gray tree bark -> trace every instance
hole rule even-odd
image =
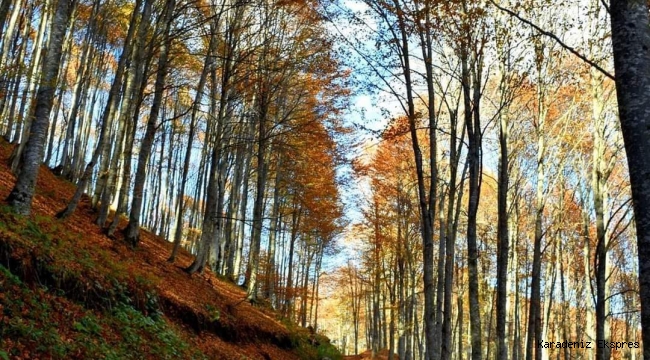
[[[102,123],[96,147],[91,158],[78,182],[76,190],[73,196],[66,207],[57,214],[57,218],[66,218],[73,214],[86,188],[86,184],[90,178],[95,165],[100,155],[104,148],[108,133],[110,124],[118,106],[121,95],[124,73],[126,68],[127,62],[131,55],[132,47],[132,39],[135,32],[135,22],[137,12],[137,6],[132,15],[130,25],[126,36],[122,53],[120,57],[105,109],[103,113],[101,123]],[[139,6],[139,1],[136,5]]]
[[[175,0],[167,0],[163,14],[162,32],[163,36],[154,87],[154,96],[146,128],[144,137],[141,144],[138,160],[138,165],[134,181],[134,185],[133,196],[129,218],[129,223],[124,231],[125,241],[135,247],[139,241],[140,213],[142,209],[143,201],[143,194],[146,177],[146,171],[153,144],[158,122],[158,117],[162,103],[166,78],[168,70],[169,54],[171,43],[171,25],[176,2]]]
[[[639,272],[639,297],[641,301],[641,320],[644,349],[643,354],[645,359],[650,359],[650,159],[648,155],[650,151],[650,50],[650,20],[647,2],[636,0],[611,0],[610,12],[611,16],[612,40],[619,114],[628,163],[636,225]]]
[[[7,201],[16,212],[22,215],[29,215],[31,211],[31,206],[39,169],[43,159],[48,130],[49,119],[58,80],[63,45],[68,23],[75,5],[75,0],[59,0],[51,26],[50,33],[51,40],[43,64],[40,84],[36,97],[36,103],[33,120],[30,127],[30,136],[21,155],[22,168],[15,185],[7,199]]]
[[[192,107],[187,144],[186,149],[178,195],[178,205],[176,215],[176,228],[175,232],[172,252],[168,261],[174,263],[181,242],[183,226],[182,227],[185,210],[185,201],[184,197],[191,157],[192,147],[194,139],[197,122],[198,113],[201,102],[208,73],[212,67],[214,62],[214,57],[213,55],[216,44],[215,35],[211,34],[207,54],[204,63],[204,67],[199,80],[196,91],[196,96]]]

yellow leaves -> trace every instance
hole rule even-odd
[[[183,107],[188,108],[192,105],[194,100],[190,91],[189,87],[185,86],[184,86],[179,89],[178,94],[178,100],[179,102]]]
[[[89,22],[96,21],[99,28],[105,27],[105,35],[108,43],[114,46],[120,44],[126,35],[131,16],[134,10],[133,4],[130,2],[119,3],[111,2],[107,2],[100,8],[99,13],[95,18],[89,18],[85,21]]]
[[[172,67],[185,70],[183,73],[184,76],[189,76],[194,75],[198,80],[198,76],[203,68],[203,59],[193,54],[184,41],[173,41],[171,53],[175,55],[170,60]],[[187,81],[191,79],[183,79]]]

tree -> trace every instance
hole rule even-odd
[[[104,149],[107,140],[109,127],[113,117],[117,111],[117,107],[120,99],[120,92],[122,88],[124,74],[127,62],[130,57],[133,48],[132,39],[135,32],[136,22],[140,2],[137,2],[131,18],[128,32],[125,39],[124,46],[116,71],[110,91],[108,100],[102,116],[102,124],[96,148],[93,153],[91,158],[78,182],[76,191],[66,207],[57,214],[57,218],[65,218],[71,215],[75,210],[86,188],[86,185],[98,160],[100,155]],[[142,17],[142,21],[147,21],[147,12],[150,11],[152,1],[147,1],[144,9],[145,13]]]
[[[644,358],[650,358],[650,300],[650,264],[650,164],[646,155],[650,152],[650,91],[650,55],[646,49],[650,48],[650,19],[648,5],[644,2],[628,0],[612,0],[610,4],[612,39],[619,115],[629,169],[637,236],[639,276],[639,296],[641,300],[641,323],[643,331]]]
[[[24,150],[21,155],[21,161],[22,166],[15,185],[7,199],[7,201],[18,214],[29,215],[31,211],[31,207],[39,169],[44,155],[50,116],[59,75],[59,70],[61,62],[63,45],[68,23],[75,5],[75,0],[59,0],[57,4],[50,30],[50,43],[42,68],[42,76],[35,101],[34,118],[31,122],[29,129],[29,135]]]
[[[147,124],[144,137],[140,148],[138,160],[138,166],[135,174],[133,196],[129,218],[129,222],[124,232],[126,241],[134,247],[139,243],[140,212],[141,210],[144,184],[146,177],[146,170],[158,124],[158,118],[164,94],[166,79],[168,71],[169,55],[171,44],[171,34],[172,22],[176,4],[176,0],[167,0],[161,16],[162,18],[160,22],[162,39],[154,89],[154,97]]]

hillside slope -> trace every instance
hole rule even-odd
[[[43,166],[40,173],[31,218],[22,218],[12,213],[4,201],[0,202],[0,358],[23,359],[87,359],[91,358],[122,359],[303,359],[334,358],[338,355],[327,339],[278,320],[276,314],[269,309],[253,306],[245,300],[245,293],[238,286],[221,280],[209,272],[190,276],[182,270],[191,263],[191,256],[183,251],[174,265],[166,262],[172,245],[146,231],[142,232],[140,246],[134,250],[128,247],[120,239],[110,240],[93,221],[95,216],[87,198],[83,199],[77,212],[65,221],[54,220],[54,214],[63,207],[74,191],[74,185],[58,178]],[[16,180],[6,165],[12,149],[6,142],[0,141],[0,199],[6,198]]]

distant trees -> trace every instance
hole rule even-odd
[[[615,332],[632,325],[621,315],[638,311],[619,290],[633,294],[637,289],[618,275],[634,275],[634,267],[614,254],[635,251],[629,189],[619,176],[627,171],[620,153],[621,133],[615,121],[616,109],[607,68],[608,33],[601,25],[608,10],[600,3],[549,6],[536,2],[498,4],[513,11],[508,13],[486,3],[417,1],[374,2],[362,0],[351,5],[338,3],[329,10],[335,26],[345,20],[352,28],[338,28],[342,41],[348,45],[353,64],[359,62],[360,81],[389,104],[384,110],[388,125],[373,151],[368,151],[356,176],[369,188],[357,239],[367,244],[361,254],[360,271],[368,287],[364,317],[369,348],[396,353],[402,358],[423,357],[437,359],[463,358],[538,359],[581,357],[611,358],[616,355],[604,348],[562,350],[539,348],[536,344],[545,339],[585,338],[589,341],[612,341]],[[423,285],[414,283],[415,314],[424,314],[423,327],[399,322],[410,314],[401,304],[412,300],[394,296],[391,277],[404,281],[399,265],[399,251],[405,248],[401,232],[406,219],[423,235],[423,248],[414,254],[415,263],[421,263]],[[381,192],[386,183],[398,188],[399,181],[388,176],[391,170],[371,171],[390,159],[402,159],[410,157],[406,172],[412,183],[405,197],[418,205],[415,219],[390,208],[398,200]],[[571,52],[589,54],[579,59],[564,53],[556,35],[570,28],[585,31]],[[414,353],[402,352],[401,335],[390,337],[394,318],[402,334],[412,333],[422,347]],[[576,27],[569,15],[574,10],[588,13],[584,27]],[[538,19],[546,33],[520,23],[515,16]],[[637,341],[640,333],[625,333]],[[629,351],[630,356],[641,354],[638,349]],[[420,183],[431,190],[421,192]],[[393,144],[407,142],[398,148]]]

